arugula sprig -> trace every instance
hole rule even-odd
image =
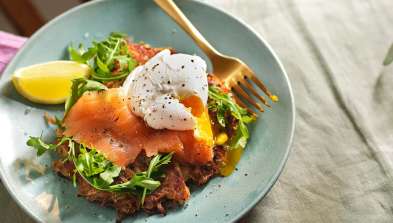
[[[109,35],[108,39],[98,42],[94,41],[92,46],[85,50],[81,43],[78,48],[74,48],[70,45],[68,48],[70,59],[77,62],[88,64],[93,70],[92,79],[99,81],[104,82],[121,79],[125,77],[136,67],[137,63],[133,58],[131,54],[128,49],[127,35],[120,33],[114,32]]]
[[[160,181],[153,179],[153,174],[158,173],[161,167],[170,163],[172,157],[172,153],[163,156],[159,154],[152,158],[146,171],[136,173],[129,181],[118,184],[113,184],[114,179],[118,177],[122,169],[108,160],[101,154],[94,149],[88,149],[83,145],[77,143],[68,137],[64,137],[56,144],[48,144],[42,141],[41,137],[30,137],[26,144],[37,150],[37,155],[40,156],[48,151],[54,151],[59,146],[67,142],[69,149],[68,156],[65,160],[69,160],[74,163],[76,171],[73,177],[73,182],[76,186],[76,173],[77,173],[87,182],[93,187],[98,190],[113,192],[131,192],[139,194],[142,189],[141,200],[141,204],[143,205],[146,194],[154,191],[161,185]]]
[[[41,137],[34,137],[30,136],[27,142],[25,143],[29,146],[35,149],[36,149],[37,155],[37,156],[41,156],[43,154],[48,151],[55,151],[57,148],[59,146],[68,140],[69,139],[65,137],[60,140],[57,144],[48,144],[43,141],[42,141]]]
[[[84,78],[80,78],[72,80],[71,93],[71,94],[67,99],[65,103],[65,114],[67,114],[70,109],[83,94],[84,92],[89,91],[95,91],[106,90],[107,88],[106,86],[96,81],[90,80],[88,80]]]
[[[149,178],[151,177],[152,173],[153,173],[159,170],[159,168],[163,165],[167,165],[171,161],[172,155],[174,153],[169,153],[163,157],[162,158],[160,154],[157,155],[152,159],[146,172],[146,177]],[[142,194],[141,200],[141,204],[143,205],[148,188],[145,187]]]
[[[102,154],[98,153],[95,149],[87,149],[84,145],[76,143],[71,138],[68,141],[69,152],[68,150],[68,157],[64,160],[69,160],[73,162],[75,167],[75,171],[73,177],[73,183],[76,187],[76,172],[87,182],[93,187],[99,190],[106,190],[109,185],[113,183],[114,179],[119,176],[121,169],[122,168],[113,164],[105,158]],[[75,153],[78,149],[79,154]]]
[[[208,109],[216,113],[216,117],[219,124],[224,128],[228,125],[226,116],[229,114],[239,122],[235,128],[235,133],[230,139],[228,145],[229,149],[245,148],[249,135],[247,124],[255,121],[255,117],[251,114],[245,109],[241,107],[234,101],[229,93],[225,93],[217,87],[213,86],[209,86],[208,97],[209,95]]]
[[[118,177],[120,173],[121,169],[119,166],[114,165],[101,154],[94,149],[89,150],[83,145],[79,143],[79,155],[75,157],[75,166],[78,172],[83,176],[90,179],[88,180],[95,183],[94,185],[106,186],[113,183],[113,178]]]

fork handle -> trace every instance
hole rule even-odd
[[[204,52],[209,58],[213,58],[214,56],[219,54],[217,50],[211,45],[187,18],[174,2],[173,0],[154,0],[155,3],[164,11],[187,33],[188,33],[195,42]]]

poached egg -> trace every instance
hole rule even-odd
[[[124,82],[122,88],[124,93],[130,100],[129,106],[133,113],[144,119],[149,126],[155,129],[188,130],[194,129],[198,118],[205,110],[207,104],[208,94],[207,66],[205,61],[198,56],[185,54],[172,54],[166,49],[157,54],[144,64],[134,69]]]

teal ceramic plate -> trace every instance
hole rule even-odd
[[[0,171],[3,183],[18,203],[36,220],[46,222],[113,222],[115,218],[115,211],[86,201],[76,196],[76,191],[71,184],[54,174],[50,168],[53,157],[47,154],[37,159],[34,152],[26,147],[25,142],[29,135],[42,135],[47,139],[53,138],[53,129],[46,125],[42,117],[44,112],[58,115],[62,114],[62,106],[47,106],[30,103],[17,94],[10,81],[11,75],[17,68],[37,63],[66,58],[66,46],[73,42],[89,42],[94,39],[101,39],[112,31],[128,32],[136,41],[143,41],[155,46],[171,46],[182,52],[204,56],[189,37],[151,1],[143,0],[105,0],[90,2],[67,12],[50,22],[30,39],[9,65],[1,77],[0,84],[0,140],[2,144],[0,151]],[[225,12],[200,2],[185,0],[178,0],[178,5],[196,26],[216,48],[228,55],[236,56],[247,62],[272,91],[279,95],[280,101],[261,115],[257,122],[251,128],[251,139],[238,166],[238,171],[226,178],[215,178],[204,187],[192,190],[192,196],[186,207],[171,211],[165,217],[140,215],[129,218],[124,222],[227,222],[234,221],[242,216],[266,194],[276,181],[288,156],[294,128],[294,104],[289,81],[280,62],[266,42],[246,25]]]

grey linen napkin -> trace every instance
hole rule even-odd
[[[248,214],[241,220],[244,222],[393,222],[393,152],[393,65],[386,67],[381,65],[393,39],[393,0],[372,0],[368,1],[348,0],[256,0],[238,1],[232,0],[222,1],[214,0],[209,2],[228,10],[246,21],[267,39],[282,60],[293,86],[297,110],[296,130],[292,153],[281,177],[270,193]]]

